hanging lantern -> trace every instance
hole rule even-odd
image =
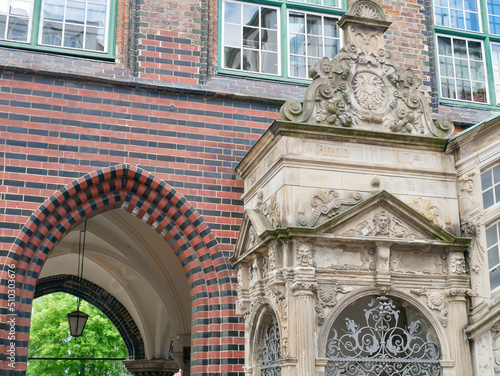
[[[68,314],[67,315],[70,331],[71,336],[76,338],[81,336],[83,332],[85,326],[89,315],[86,314],[78,309],[77,310]]]
[[[78,297],[77,304],[77,310],[72,312],[67,315],[70,331],[71,336],[75,338],[80,337],[82,334],[89,316],[83,312],[79,311],[81,299],[82,298]],[[85,244],[87,228],[87,222],[85,222],[84,231],[80,232],[79,243],[79,249],[77,270],[77,274],[79,282],[80,291],[82,290],[83,268],[84,259],[85,255]]]

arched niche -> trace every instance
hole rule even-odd
[[[280,326],[275,313],[271,307],[267,305],[262,305],[259,310],[258,314],[254,316],[255,318],[253,327],[251,330],[252,335],[249,337],[252,339],[250,345],[249,357],[246,365],[251,375],[260,376],[273,376],[281,374],[281,368],[280,364],[281,356],[281,343]]]
[[[380,376],[438,376],[442,374],[441,361],[443,357],[439,337],[433,326],[423,313],[405,300],[395,296],[365,294],[349,301],[341,310],[337,311],[334,319],[329,321],[327,328],[322,351],[327,360],[325,368],[325,376],[351,375]]]

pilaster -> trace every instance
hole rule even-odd
[[[467,302],[466,297],[471,295],[470,289],[464,289],[452,288],[445,291],[448,298],[448,323],[447,328],[451,359],[455,361],[454,366],[456,375],[472,375],[472,367],[470,347],[469,341],[465,332],[468,325]]]

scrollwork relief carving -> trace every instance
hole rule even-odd
[[[443,292],[439,290],[429,290],[426,288],[419,289],[411,289],[410,292],[420,296],[427,296],[427,304],[430,308],[434,310],[439,311],[439,316],[441,320],[444,327],[448,326],[447,325],[447,315],[448,313],[445,296]]]
[[[471,296],[472,294],[472,290],[467,288],[451,288],[446,290],[446,295],[449,296]]]
[[[270,271],[276,270],[277,266],[276,261],[276,254],[277,250],[276,249],[277,247],[275,243],[273,243],[269,245],[268,250],[268,266]]]
[[[438,215],[439,217],[439,210],[437,206],[433,205],[429,199],[425,200],[422,198],[414,198],[413,202],[409,204],[410,207],[425,217],[426,219],[439,226]]]
[[[353,193],[351,198],[339,198],[339,193],[334,190],[324,191],[326,190],[320,190],[313,198],[310,205],[315,209],[313,215],[309,221],[304,214],[303,209],[299,206],[299,216],[297,220],[297,225],[310,227],[314,226],[322,215],[325,215],[329,218],[336,216],[339,212],[338,211],[342,205],[353,205],[361,201],[361,194],[357,192]]]
[[[346,44],[332,60],[325,58],[317,62],[310,70],[310,76],[313,80],[304,96],[303,104],[296,100],[287,101],[281,108],[281,116],[284,120],[312,124],[317,123],[343,127],[351,127],[389,132],[425,135],[447,138],[453,131],[453,124],[450,119],[443,119],[433,123],[427,100],[419,90],[422,81],[409,69],[404,70],[393,61],[384,44],[384,33],[391,23],[386,21],[382,9],[376,4],[370,1],[358,1],[346,14],[347,18],[340,23],[346,37]]]
[[[366,220],[357,225],[356,227],[345,232],[345,235],[356,236],[372,236],[381,237],[404,238],[414,238],[417,236],[404,226],[403,222],[394,216],[390,217],[385,211],[378,211],[373,217]]]
[[[278,228],[282,227],[282,223],[281,210],[279,205],[277,201],[277,195],[275,194],[270,200],[268,204],[264,203],[263,198],[263,194],[260,190],[257,195],[258,201],[256,205],[256,209],[266,216],[273,227],[274,228]]]
[[[316,282],[311,282],[297,281],[293,283],[291,287],[292,292],[294,292],[302,290],[311,291],[315,291],[317,284]]]
[[[288,338],[287,305],[287,301],[285,295],[278,286],[273,286],[265,292],[270,300],[274,303],[277,308],[277,315],[281,326],[282,338],[281,336],[282,346],[282,356],[288,356]]]
[[[316,292],[317,298],[316,303],[315,310],[317,314],[317,321],[318,325],[322,325],[325,317],[325,307],[334,307],[337,303],[337,293],[347,293],[353,291],[353,286],[344,286],[338,283],[334,285],[318,285]]]

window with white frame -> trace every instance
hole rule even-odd
[[[115,14],[116,0],[0,0],[0,45],[15,46],[31,49],[101,57],[112,57],[114,53],[114,35],[116,18]]]
[[[474,31],[480,31],[479,5],[477,0],[435,0],[435,24],[437,25],[459,29]]]
[[[500,105],[500,0],[433,0],[434,10],[434,24],[436,35],[436,39],[439,82],[439,91],[441,100],[454,100],[489,105]]]
[[[482,196],[483,200],[483,205],[484,209],[487,209],[500,201],[500,164],[494,167],[481,173]]]
[[[228,0],[221,0],[221,42],[220,67],[223,71],[240,72],[262,76],[289,78],[307,79],[309,68],[324,56],[331,58],[336,55],[340,47],[340,34],[337,22],[342,14],[341,0],[261,1],[257,2]]]
[[[481,41],[445,36],[438,36],[438,51],[441,91],[442,98],[456,99],[483,103],[487,103],[487,90],[483,47]]]
[[[500,221],[491,226],[486,229],[487,247],[488,258],[491,290],[492,292],[500,286]]]

